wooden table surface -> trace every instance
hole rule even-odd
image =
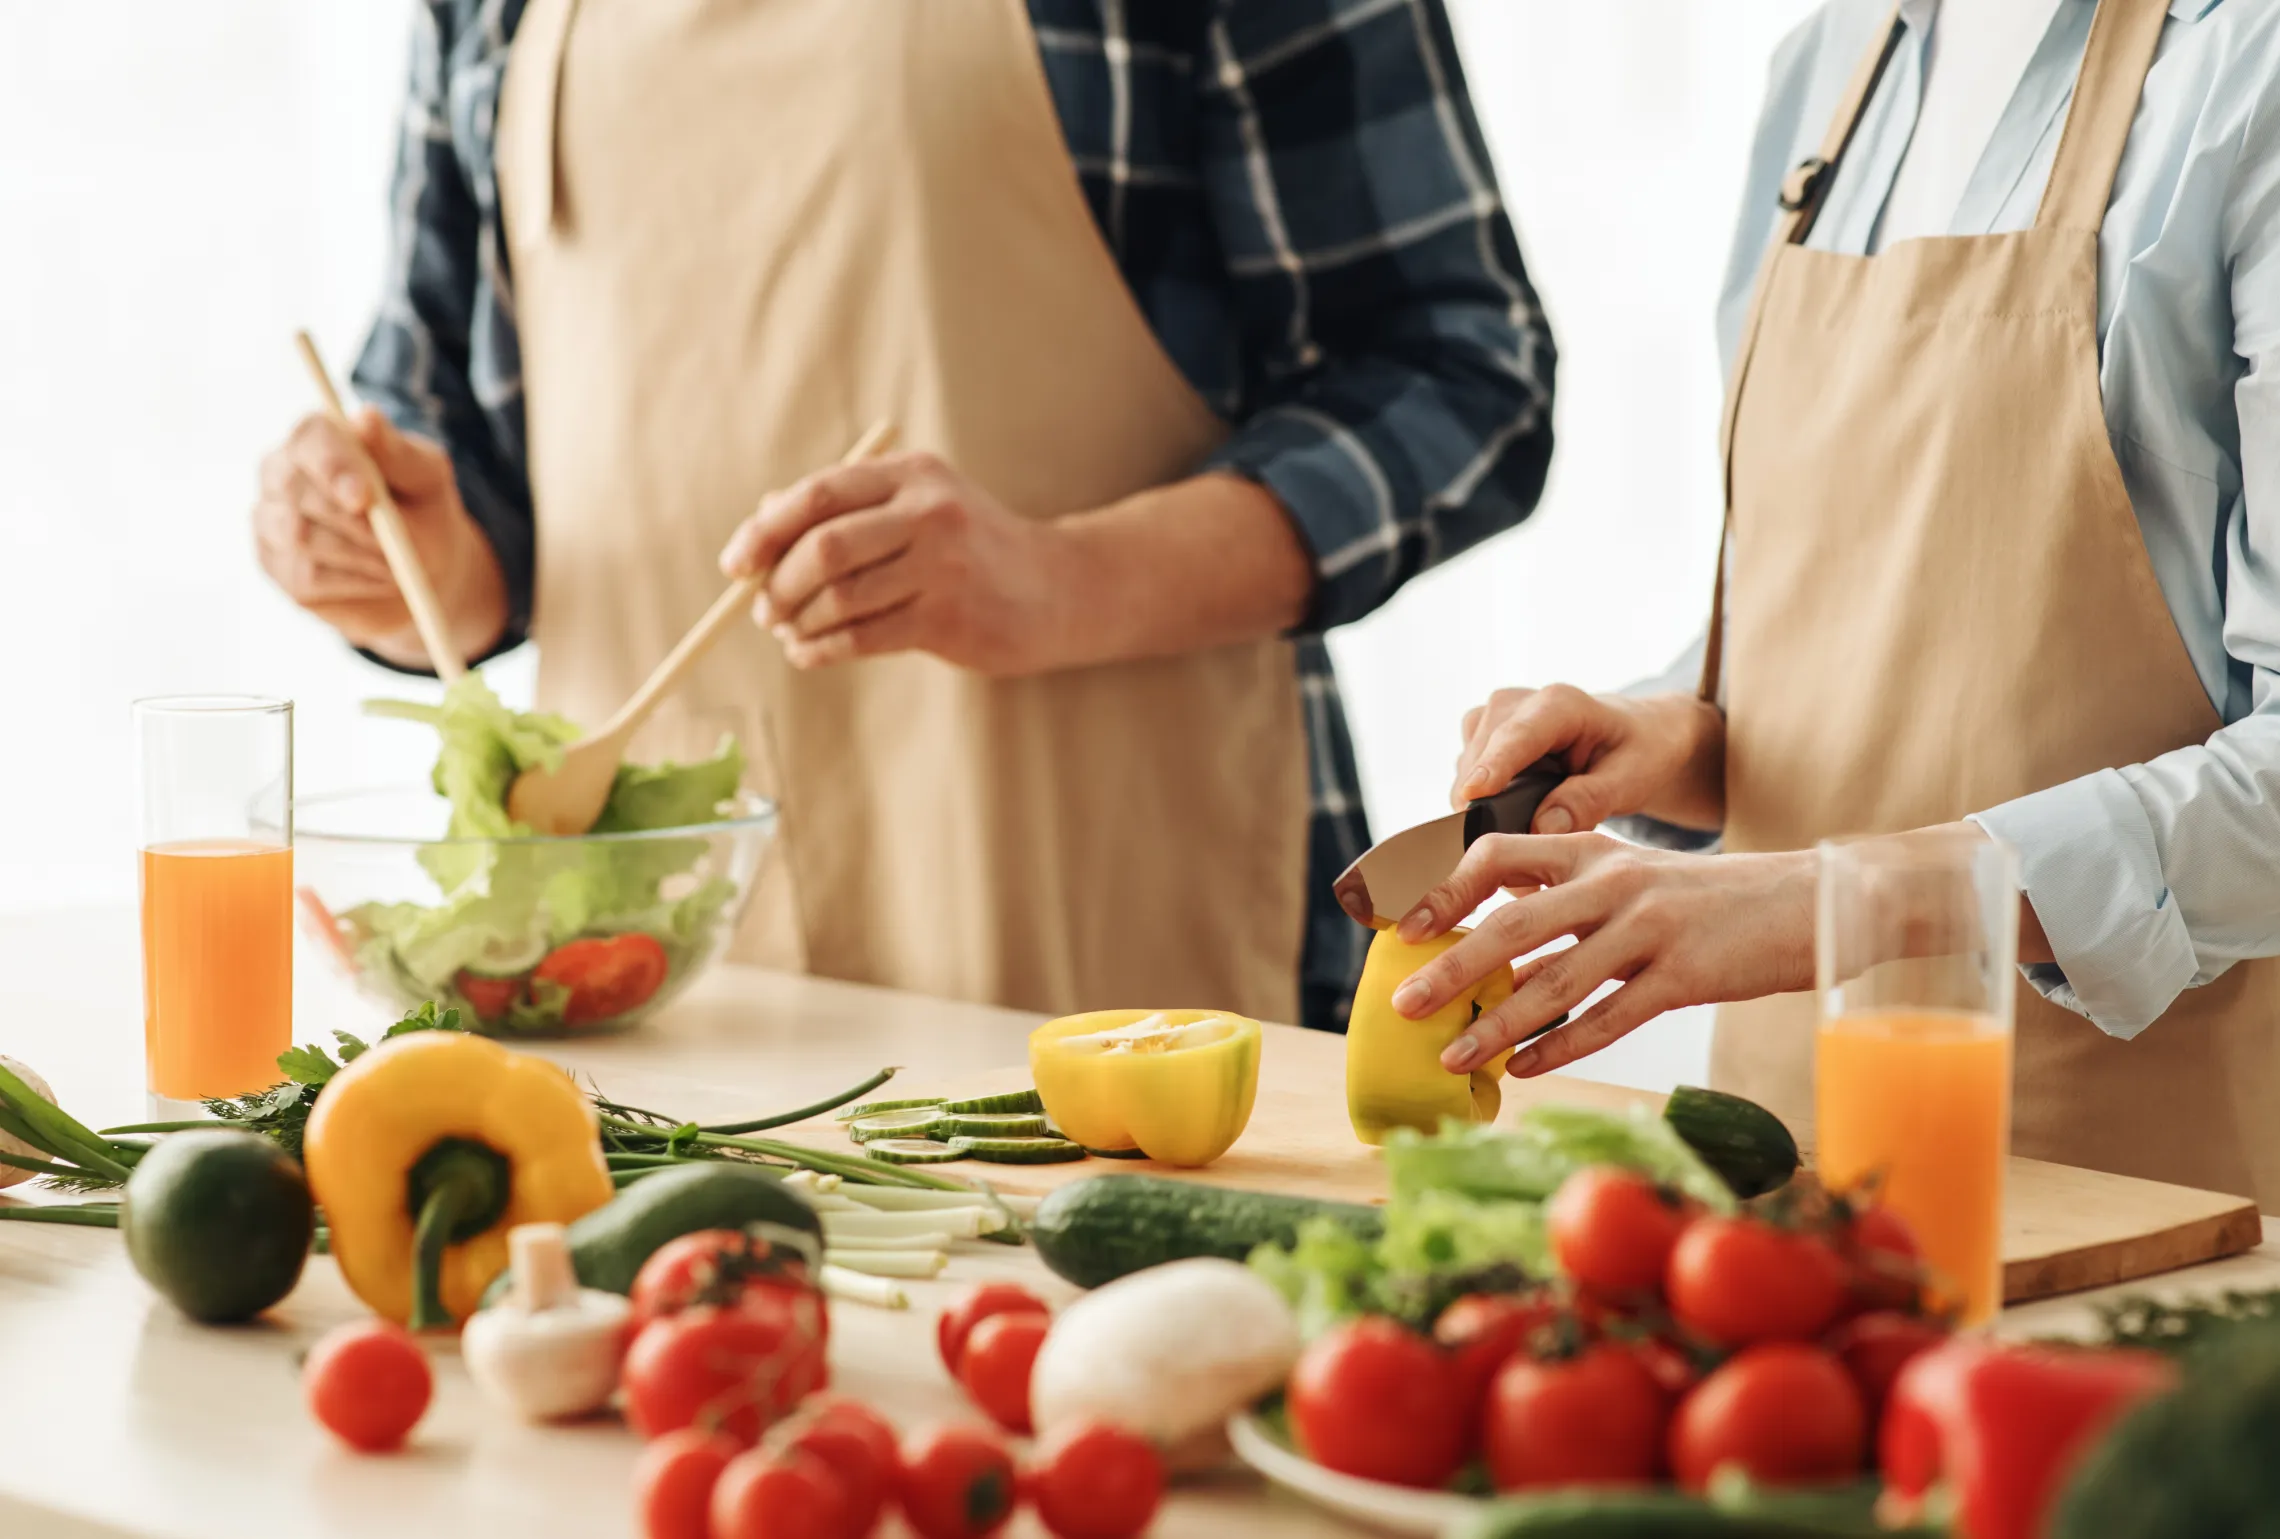
[[[480,1404],[449,1345],[437,1351],[438,1395],[409,1452],[381,1459],[342,1452],[301,1411],[295,1355],[322,1331],[362,1313],[328,1259],[315,1258],[297,1291],[262,1324],[226,1329],[190,1326],[140,1284],[113,1234],[43,1226],[0,1226],[0,1535],[10,1539],[232,1539],[267,1534],[333,1539],[407,1535],[627,1539],[634,1440],[614,1423],[535,1431],[496,1419]],[[917,1084],[1021,1066],[1028,1016],[735,968],[720,969],[643,1034],[549,1050],[618,1098],[709,1121],[799,1105],[894,1062]],[[40,1069],[74,1113],[101,1126],[144,1114],[133,920],[115,910],[0,920],[0,1050]],[[985,1276],[1016,1276],[1057,1298],[1070,1294],[1024,1251],[982,1245],[961,1250],[943,1281],[913,1286],[910,1312],[834,1308],[834,1381],[907,1425],[971,1415],[934,1361],[931,1317],[943,1302]],[[1154,1530],[1163,1539],[1226,1534],[1265,1539],[1354,1532],[1239,1475],[1176,1491]],[[2280,1284],[2280,1234],[2254,1253],[2163,1279],[2162,1293]],[[315,972],[304,955],[298,1036],[369,1027],[377,1017]],[[2006,1331],[2065,1331],[2087,1320],[2086,1295],[2009,1312]],[[1025,1516],[1010,1533],[1034,1539],[1042,1532]]]

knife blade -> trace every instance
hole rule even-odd
[[[1547,756],[1524,770],[1502,790],[1471,802],[1467,808],[1393,834],[1368,850],[1338,877],[1332,889],[1342,909],[1358,922],[1379,929],[1391,929],[1435,886],[1447,878],[1471,843],[1491,833],[1527,833],[1543,800],[1567,775],[1559,759]]]

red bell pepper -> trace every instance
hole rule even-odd
[[[2151,1352],[1999,1344],[1975,1338],[1958,1338],[1911,1359],[1896,1380],[1882,1426],[1880,1456],[1885,1485],[1907,1508],[1916,1508],[1936,1481],[1946,1486],[1958,1535],[1972,1539],[2040,1539],[2057,1496],[2079,1459],[2135,1404],[2174,1387],[2178,1374],[2171,1360]]]

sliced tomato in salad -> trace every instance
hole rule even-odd
[[[522,997],[526,979],[522,977],[491,977],[463,970],[454,978],[454,985],[460,995],[474,1011],[479,1020],[488,1023],[504,1019]]]
[[[541,960],[531,974],[532,981],[550,983],[568,992],[561,1019],[566,1026],[577,1026],[606,1021],[640,1007],[660,991],[670,968],[663,945],[651,934],[632,932],[615,936],[582,938],[557,947]]]

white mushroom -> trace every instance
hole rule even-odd
[[[578,1286],[562,1225],[549,1223],[519,1225],[509,1233],[512,1288],[499,1304],[476,1313],[463,1328],[462,1353],[471,1377],[483,1392],[525,1421],[538,1422],[581,1416],[603,1408],[614,1393],[631,1304],[623,1295]]]
[[[29,1088],[51,1104],[56,1104],[56,1097],[50,1086],[41,1076],[18,1060],[0,1054],[0,1063],[22,1080]],[[50,1158],[46,1153],[5,1132],[0,1132],[0,1151],[17,1157],[45,1160]],[[35,1172],[0,1164],[0,1190],[35,1178]]]
[[[1199,1469],[1224,1461],[1227,1418],[1283,1383],[1301,1351],[1300,1335],[1285,1300],[1271,1284],[1238,1263],[1199,1257],[1157,1266],[1108,1283],[1079,1299],[1056,1318],[1034,1364],[1030,1393],[1034,1418],[1041,1436],[1068,1422],[1090,1417],[1121,1426],[1156,1443],[1173,1469]]]

